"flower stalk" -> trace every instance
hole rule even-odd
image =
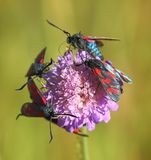
[[[81,137],[81,147],[82,151],[81,149],[82,153],[81,152],[82,156],[82,160],[89,160],[89,152],[88,145],[89,147],[88,142],[88,138],[85,138]],[[87,128],[85,127],[83,127],[82,132],[86,134],[87,130]]]
[[[77,136],[76,145],[76,151],[77,159],[82,160],[89,160],[89,148],[88,145],[89,147],[88,142],[88,137],[83,137]],[[87,134],[87,129],[88,128],[84,127],[81,129],[82,133]]]

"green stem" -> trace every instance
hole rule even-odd
[[[82,137],[82,141],[83,155],[83,160],[89,160],[89,156],[88,143],[88,137]],[[84,131],[85,135],[87,133],[87,129],[85,126],[82,130],[83,133]]]
[[[80,154],[79,157],[80,160],[89,160],[89,156],[88,145],[88,137],[79,137],[79,142],[77,146],[78,151],[79,149],[78,153]],[[87,129],[85,126],[82,130],[82,131],[85,135],[87,133]]]

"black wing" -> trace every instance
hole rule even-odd
[[[99,66],[98,68],[98,63],[96,68],[93,68],[93,72],[96,74],[100,81],[104,89],[110,98],[114,101],[118,101],[120,96],[122,92],[122,88],[120,84],[116,79],[116,75],[115,75],[109,71],[104,68],[106,67],[102,67],[102,63],[100,68]]]

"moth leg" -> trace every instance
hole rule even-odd
[[[52,127],[51,122],[52,124],[52,120],[51,117],[49,122],[50,132],[50,139],[49,143],[51,143],[53,139]]]
[[[20,116],[22,116],[24,115],[20,113],[20,115],[19,113],[16,117],[16,121]]]
[[[20,88],[16,89],[16,91],[19,91],[23,89],[28,83],[27,81],[26,83],[21,86]]]

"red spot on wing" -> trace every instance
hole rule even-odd
[[[28,82],[28,87],[31,97],[34,103],[35,102],[37,104],[42,105],[46,105],[47,101],[43,94],[42,93],[38,88],[33,80],[31,79],[29,83]]]
[[[117,89],[113,89],[113,93],[116,94],[120,93],[119,92],[119,90]]]
[[[97,68],[95,68],[93,69],[96,74],[99,75],[101,74],[101,70]]]
[[[37,57],[35,62],[38,63],[43,64],[44,62],[44,54],[42,53]]]
[[[113,78],[115,78],[115,75],[108,71],[108,75],[109,75]]]
[[[113,91],[112,88],[108,88],[107,91],[108,92],[112,92]]]
[[[83,36],[83,39],[87,40],[89,42],[95,42],[95,40],[93,40],[88,36]]]
[[[83,39],[88,40],[89,39],[88,36],[83,36]]]
[[[45,47],[44,49],[42,49],[40,53],[38,55],[35,60],[35,63],[38,63],[43,64],[44,62],[44,60],[46,49]]]
[[[119,73],[123,76],[125,74],[122,72]]]
[[[35,75],[34,65],[37,64],[44,64],[44,60],[46,48],[44,48],[38,55],[35,59],[35,61],[30,67],[26,75],[24,76],[29,77]]]
[[[112,81],[108,78],[106,79],[101,79],[101,82],[104,83],[110,84],[111,82]]]
[[[42,64],[44,63],[44,59],[42,59],[39,61],[41,65]]]
[[[111,93],[112,92],[114,94],[119,94],[119,90],[116,88],[109,88],[108,87],[107,92]]]

